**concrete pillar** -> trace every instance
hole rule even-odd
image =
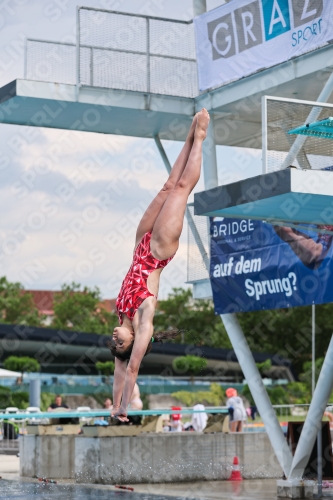
[[[204,13],[207,11],[206,0],[193,0],[193,17],[195,17]]]
[[[32,407],[36,407],[40,408],[40,400],[41,388],[40,379],[30,380],[29,393],[29,405]]]

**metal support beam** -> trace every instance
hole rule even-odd
[[[204,13],[207,11],[206,0],[193,0],[193,17],[195,17]]]
[[[318,432],[321,428],[322,419],[333,388],[333,338],[332,336],[323,365],[305,421],[296,449],[288,479],[301,479],[313,448]]]
[[[194,221],[192,217],[191,213],[188,207],[186,207],[186,216],[188,223],[193,235],[195,241],[200,252],[201,256],[209,273],[209,257],[203,243]],[[172,168],[169,160],[159,137],[158,136],[154,136],[155,143],[158,149],[162,159],[167,171],[170,174]]]
[[[203,161],[204,181],[206,190],[216,187],[218,184],[217,161],[216,154],[216,146],[214,130],[214,120],[212,116],[210,122],[207,132],[207,136],[203,144]]]
[[[262,379],[241,327],[235,314],[220,315],[231,342],[239,363],[246,379],[255,402],[264,423],[273,448],[286,477],[289,473],[292,461],[292,455],[266,390],[263,384]],[[216,149],[214,137],[214,124],[212,118],[203,147],[203,165],[205,185],[205,190],[218,186],[218,178],[216,154]]]
[[[224,314],[221,318],[225,327],[240,365],[250,389],[252,395],[266,429],[266,431],[278,460],[286,476],[288,476],[291,467],[292,459],[292,455],[276,415],[256,364],[241,327],[235,314]]]
[[[299,135],[295,140],[288,154],[281,167],[282,170],[293,164],[294,161],[300,152],[304,145],[306,140],[307,140],[307,136]],[[333,73],[332,73],[326,83],[322,91],[318,97],[317,102],[327,102],[333,90]],[[313,122],[317,120],[322,110],[322,107],[314,107],[309,114],[307,118],[305,123],[309,123]]]

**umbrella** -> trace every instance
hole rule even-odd
[[[13,377],[20,377],[21,375],[21,373],[20,372],[16,372],[8,370],[7,370],[0,368],[0,378]]]

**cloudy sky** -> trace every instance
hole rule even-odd
[[[66,134],[66,140],[62,140],[65,131],[0,124],[0,207],[2,215],[0,230],[0,272],[12,281],[19,281],[28,289],[59,289],[62,283],[74,281],[90,286],[98,286],[105,298],[115,297],[131,260],[137,218],[168,177],[153,141],[118,136],[71,132]],[[24,37],[59,41],[75,41],[75,20],[77,0],[4,0],[0,6],[0,86],[24,75],[24,55],[21,47]],[[97,0],[79,1],[80,5],[170,18],[187,19],[192,18],[192,0]],[[247,158],[235,148],[218,147],[219,182],[230,181],[258,173],[260,169],[260,155],[252,152]],[[185,222],[179,250],[176,257],[163,273],[159,296],[164,299],[174,286],[183,286],[186,279],[187,245],[187,226]],[[175,160],[182,143],[165,141],[164,146],[171,161]],[[65,202],[59,195],[59,186],[69,182],[75,186],[73,193]],[[98,167],[93,174],[82,174],[81,164],[91,158]],[[55,142],[63,144],[55,160],[50,161],[47,153]],[[224,4],[224,0],[208,0],[208,9]],[[106,203],[102,195],[106,190],[110,195],[110,203]],[[195,190],[203,190],[202,178]]]

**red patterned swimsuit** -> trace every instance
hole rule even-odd
[[[150,274],[157,269],[162,269],[172,260],[173,256],[168,259],[163,260],[159,260],[153,257],[150,248],[151,232],[146,232],[135,250],[131,266],[123,282],[116,302],[116,306],[120,324],[123,324],[122,313],[132,320],[138,308],[147,297],[154,296],[154,294],[150,293],[147,287],[147,281]]]

